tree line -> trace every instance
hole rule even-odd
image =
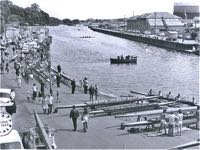
[[[35,24],[42,25],[46,25],[53,26],[61,24],[72,25],[79,24],[79,20],[77,19],[72,20],[68,19],[64,19],[62,20],[54,17],[50,17],[49,14],[40,9],[39,5],[35,3],[30,6],[31,7],[23,8],[13,4],[11,1],[7,0],[1,0],[0,3],[0,15],[1,27],[5,22],[6,24],[12,22],[19,22],[20,25],[37,25]]]

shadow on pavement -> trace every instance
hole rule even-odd
[[[61,132],[65,131],[70,132],[79,132],[84,133],[83,130],[79,130],[73,131],[73,129],[55,129],[55,132]]]

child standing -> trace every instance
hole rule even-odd
[[[87,108],[84,108],[84,112],[83,112],[82,116],[81,120],[82,119],[83,126],[83,130],[85,133],[88,127],[88,120],[89,116],[88,118],[88,112]]]

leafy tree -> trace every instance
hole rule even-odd
[[[63,19],[63,24],[71,26],[72,25],[72,21],[69,19]]]

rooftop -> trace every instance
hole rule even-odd
[[[144,19],[156,19],[154,18],[160,19],[158,18],[162,19],[160,18],[169,19],[179,19],[181,18],[177,16],[169,13],[167,12],[154,12],[150,13],[145,13],[141,15],[134,16],[130,18],[129,19],[129,20]]]

